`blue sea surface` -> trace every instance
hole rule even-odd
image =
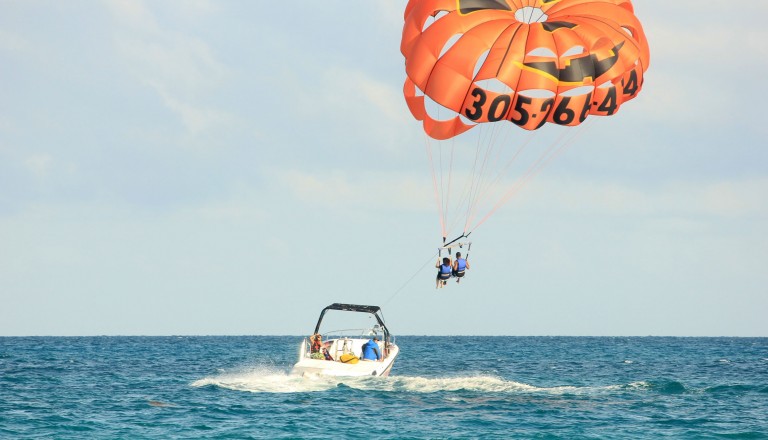
[[[234,439],[319,438],[440,439],[464,438],[629,439],[689,438],[768,439],[768,338],[580,337],[433,337],[407,336],[396,338],[402,351],[389,378],[302,378],[288,374],[298,355],[299,336],[181,337],[0,337],[0,439],[48,438],[53,439]]]

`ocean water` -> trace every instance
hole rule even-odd
[[[395,439],[510,438],[563,439],[710,439],[768,439],[768,338],[564,337],[397,337],[402,352],[389,378],[330,379],[293,377],[288,373],[297,356],[300,337],[247,336],[237,337],[8,337],[0,338],[0,439],[193,439],[362,438]]]

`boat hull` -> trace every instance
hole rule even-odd
[[[395,345],[391,345],[387,356],[380,361],[367,361],[361,360],[354,364],[335,361],[324,360],[305,358],[300,359],[293,367],[291,374],[300,375],[332,376],[339,377],[364,377],[368,376],[385,377],[389,375],[399,352],[399,348]]]

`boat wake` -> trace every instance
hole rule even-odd
[[[311,378],[315,380],[296,375],[291,375],[284,371],[271,367],[256,367],[251,369],[236,371],[200,379],[191,383],[192,387],[199,387],[212,386],[239,391],[243,391],[259,393],[292,393],[325,391],[337,387],[339,382],[324,378]]]
[[[461,391],[486,393],[545,394],[557,395],[574,394],[590,395],[648,388],[648,384],[640,382],[630,384],[601,386],[568,386],[540,387],[486,375],[456,377],[428,378],[415,376],[369,377],[350,377],[306,376],[292,375],[285,371],[267,367],[257,367],[251,369],[217,375],[200,379],[190,384],[194,387],[213,386],[232,390],[259,393],[294,393],[327,391],[342,387],[366,391],[418,393],[457,392]]]

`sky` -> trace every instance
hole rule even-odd
[[[612,117],[596,119],[583,134],[472,235],[471,269],[461,284],[435,290],[434,260],[441,234],[423,133],[403,100],[404,61],[399,49],[405,0],[296,2],[206,1],[0,1],[0,335],[299,335],[311,332],[321,308],[335,302],[381,305],[392,333],[408,335],[768,336],[768,117],[767,113],[768,33],[763,23],[768,3],[755,0],[724,8],[721,2],[638,0],[633,3],[650,42],[651,60],[642,92]]]

